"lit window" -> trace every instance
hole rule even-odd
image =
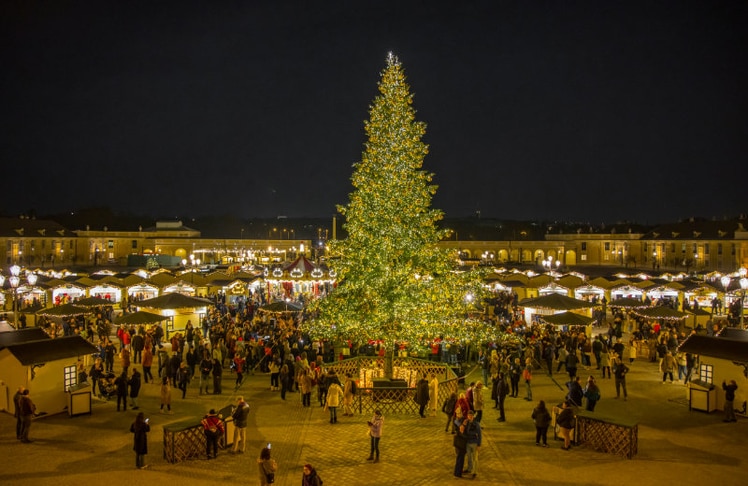
[[[71,386],[77,385],[77,367],[74,365],[70,366],[66,366],[64,369],[64,390],[68,392]]]
[[[710,384],[713,384],[713,365],[705,364],[701,364],[699,370],[699,377],[700,381]]]

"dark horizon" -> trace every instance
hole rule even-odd
[[[451,218],[476,216],[520,220],[669,222],[691,217],[717,219],[748,213],[745,195],[748,113],[748,5],[744,2],[573,2],[553,3],[497,2],[486,5],[470,2],[363,0],[354,4],[333,0],[321,6],[304,2],[217,4],[166,1],[141,9],[135,4],[91,2],[40,3],[12,0],[0,5],[2,81],[0,147],[5,182],[0,212],[14,216],[34,208],[38,214],[55,214],[104,205],[123,212],[184,219],[232,213],[244,218],[332,216],[348,199],[353,163],[360,160],[365,140],[363,126],[389,51],[401,59],[413,95],[417,120],[427,123],[425,170],[433,173],[438,190],[432,204]]]

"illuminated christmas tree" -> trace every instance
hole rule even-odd
[[[458,272],[456,254],[436,245],[451,232],[437,227],[436,223],[444,217],[441,211],[430,207],[437,187],[431,183],[433,175],[421,169],[429,147],[422,141],[426,128],[425,123],[416,121],[412,100],[401,63],[390,53],[378,86],[380,92],[370,109],[370,119],[364,123],[367,137],[361,161],[355,164],[352,177],[353,191],[348,204],[337,208],[346,218],[347,239],[329,242],[329,263],[337,273],[339,284],[328,296],[313,304],[314,318],[305,325],[313,336],[351,340],[360,343],[367,339],[382,339],[389,353],[396,342],[423,343],[438,337],[463,341],[489,338],[490,330],[468,316],[483,293],[479,272]]]

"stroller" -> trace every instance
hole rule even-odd
[[[110,372],[98,379],[99,398],[107,400],[116,396],[115,373]]]

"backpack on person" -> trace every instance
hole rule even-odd
[[[446,401],[444,403],[442,408],[442,412],[448,415],[452,415],[455,409],[456,403],[457,400],[451,397]]]

